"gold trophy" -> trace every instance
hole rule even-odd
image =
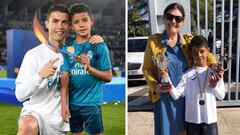
[[[164,55],[158,55],[156,56],[152,56],[152,59],[155,65],[157,66],[158,70],[167,70],[168,65],[169,61],[167,57]],[[168,90],[172,87],[171,86],[169,76],[164,76],[160,78],[159,78],[158,82],[159,81],[160,88],[163,90]],[[167,92],[169,91],[165,91]]]

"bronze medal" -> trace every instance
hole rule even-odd
[[[204,100],[200,100],[199,103],[200,105],[204,105],[205,103],[205,101]]]

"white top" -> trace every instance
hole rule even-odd
[[[46,44],[42,44],[28,51],[25,55],[18,75],[16,79],[16,88],[15,93],[18,100],[22,102],[24,101],[23,106],[23,110],[33,111],[39,114],[43,119],[48,121],[46,122],[52,127],[61,131],[69,131],[69,124],[63,121],[61,116],[60,91],[59,87],[60,71],[60,67],[63,62],[63,58],[60,53],[56,53],[47,47]],[[50,77],[46,79],[41,79],[38,73],[47,62],[57,57],[61,58],[54,64],[58,67],[55,75]]]
[[[202,89],[203,87],[204,81],[206,73],[208,67],[197,67],[195,71],[195,67],[193,67],[188,70],[182,77],[180,82],[179,83],[175,89],[174,85],[173,88],[170,92],[171,96],[175,99],[178,99],[181,95],[186,97],[185,98],[185,121],[187,122],[199,124],[200,123],[205,123],[209,124],[212,123],[217,122],[216,101],[216,97],[220,100],[224,99],[225,93],[225,89],[223,79],[221,79],[218,83],[215,88],[210,88],[209,85],[209,76],[212,71],[209,67],[208,74],[209,74],[207,80],[206,85],[204,91],[204,98],[205,104],[200,106],[199,102],[200,98],[200,91],[197,77],[196,70],[197,70],[200,81],[200,85]]]

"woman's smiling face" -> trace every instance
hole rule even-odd
[[[177,9],[170,9],[166,14],[164,18],[165,29],[167,32],[168,33],[174,34],[178,33],[181,29],[183,25],[183,16],[181,12]]]

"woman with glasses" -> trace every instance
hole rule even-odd
[[[145,76],[149,89],[149,99],[153,102],[154,108],[154,125],[155,135],[184,135],[185,133],[184,121],[185,115],[184,113],[185,99],[182,97],[175,101],[167,91],[171,88],[170,79],[175,88],[179,82],[181,77],[188,67],[192,66],[192,59],[189,55],[188,44],[192,38],[192,35],[183,36],[179,33],[184,24],[185,12],[183,7],[178,3],[173,3],[168,5],[164,11],[164,21],[165,29],[164,33],[151,35],[148,40],[147,46],[145,52],[143,68],[144,78]],[[208,59],[208,63],[212,64],[216,63],[215,59],[211,55]],[[166,70],[169,76],[166,76]]]

